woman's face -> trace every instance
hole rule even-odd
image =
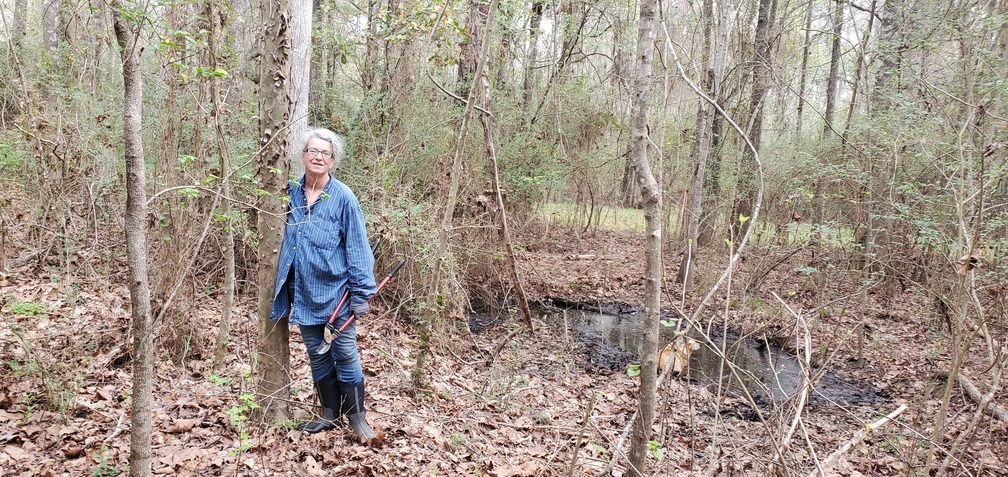
[[[305,168],[306,174],[315,176],[327,174],[334,161],[332,145],[329,142],[319,138],[313,138],[308,141],[302,154],[302,158]]]

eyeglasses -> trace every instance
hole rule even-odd
[[[321,150],[313,148],[308,148],[303,151],[311,157],[320,156],[327,159],[333,157],[333,152],[326,150]]]

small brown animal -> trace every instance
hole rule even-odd
[[[664,370],[669,359],[673,359],[672,365],[672,370],[673,374],[678,375],[682,373],[686,366],[693,351],[698,350],[701,346],[695,339],[682,336],[679,336],[663,348],[659,357],[659,366],[658,370],[659,374]]]

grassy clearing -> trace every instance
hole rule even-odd
[[[824,245],[832,247],[843,247],[852,244],[854,240],[854,230],[849,227],[838,227],[831,225],[820,225],[808,223],[791,223],[781,226],[763,221],[758,221],[751,243],[765,245],[784,244],[791,245],[810,244],[814,232],[819,231],[822,235]],[[644,211],[638,209],[603,206],[590,211],[592,225],[603,229],[632,231],[643,233],[645,226]],[[551,223],[572,226],[584,227],[589,218],[589,207],[570,203],[556,203],[552,202],[544,205],[540,210],[540,216]]]
[[[539,210],[543,219],[556,224],[584,226],[588,220],[590,211],[591,224],[603,229],[624,230],[643,232],[645,223],[643,210],[627,208],[610,207],[606,206],[589,211],[588,207],[570,203],[547,203]]]

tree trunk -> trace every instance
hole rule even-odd
[[[54,55],[59,45],[60,31],[59,19],[62,6],[62,0],[49,0],[44,3],[43,18],[43,45],[46,51]]]
[[[289,125],[289,144],[293,147],[300,136],[308,127],[308,102],[310,93],[309,87],[312,70],[311,54],[312,48],[313,0],[291,0],[291,18],[290,22],[291,44],[290,95],[292,108]],[[304,174],[304,164],[299,160],[302,151],[291,150],[289,154],[290,174],[295,177],[299,177]]]
[[[543,1],[533,1],[531,11],[531,15],[529,29],[529,38],[527,58],[524,70],[523,91],[523,105],[526,119],[530,116],[533,98],[534,87],[536,80],[536,69],[538,45],[537,40],[541,25],[543,9]]]
[[[805,98],[806,90],[808,66],[808,60],[810,55],[811,31],[814,4],[814,0],[808,0],[808,4],[806,11],[804,34],[804,42],[803,46],[797,105],[796,114],[796,126],[795,133],[800,136],[802,128],[804,106],[806,102]]]
[[[378,29],[378,20],[380,13],[380,0],[369,0],[367,3],[368,8],[367,13],[367,34],[365,42],[365,52],[363,62],[361,66],[362,84],[365,95],[372,93],[375,87],[379,69],[378,67],[380,43]]]
[[[827,79],[826,94],[826,104],[824,114],[824,124],[822,134],[823,138],[827,137],[832,130],[834,121],[836,96],[839,79],[839,67],[841,59],[841,51],[840,46],[843,24],[843,0],[835,0],[835,10],[833,16],[833,32],[831,46],[830,66]],[[758,135],[753,135],[753,141],[758,140]]]
[[[211,96],[220,174],[222,181],[222,192],[225,198],[222,202],[222,222],[224,242],[224,296],[221,320],[213,362],[215,369],[223,364],[230,338],[230,326],[233,313],[236,284],[235,271],[235,247],[233,211],[230,199],[231,195],[231,166],[228,160],[230,156],[222,123],[223,109],[221,97],[221,83],[227,79],[213,76],[211,86]],[[209,0],[209,18],[208,49],[210,53],[210,68],[216,70],[219,66],[220,52],[220,37],[226,24],[227,9],[220,9],[219,0]]]
[[[11,33],[12,37],[12,42],[17,53],[21,53],[19,51],[24,44],[24,40],[27,33],[26,24],[28,1],[26,0],[14,0],[14,15],[12,29]]]
[[[133,385],[131,395],[130,451],[129,457],[130,477],[151,476],[152,456],[151,448],[153,365],[154,354],[153,339],[153,330],[147,262],[146,223],[147,202],[142,137],[142,82],[140,64],[139,32],[132,29],[121,16],[118,2],[113,2],[114,31],[121,51],[124,85],[123,108],[123,134],[127,180],[126,186],[127,194],[124,222],[126,239],[132,326],[133,356]]]
[[[692,291],[696,255],[698,251],[702,206],[704,202],[704,186],[706,182],[706,170],[712,144],[715,113],[714,106],[700,99],[697,111],[696,122],[696,136],[693,148],[694,162],[695,166],[693,183],[688,192],[686,209],[687,225],[687,236],[683,255],[677,277],[677,281],[682,284],[684,291]],[[714,21],[714,0],[704,0],[702,8],[703,15],[701,55],[701,63],[704,72],[703,87],[708,95],[713,98],[718,98],[717,86],[720,79],[720,71],[716,65],[724,55],[722,45],[718,45],[717,60],[711,57]]]
[[[878,1],[872,0],[870,7],[867,26],[861,41],[857,46],[858,50],[858,55],[855,68],[854,81],[852,88],[851,98],[847,113],[843,130],[843,137],[845,142],[856,106],[865,63],[867,60],[865,51],[868,46],[875,20]]]
[[[638,404],[640,411],[633,427],[629,458],[630,466],[629,475],[646,476],[645,466],[655,413],[657,379],[657,365],[661,283],[661,190],[651,171],[647,151],[648,142],[647,103],[652,74],[652,60],[654,48],[655,0],[640,0],[639,39],[637,50],[631,125],[632,151],[636,164],[645,211],[646,227],[646,265],[645,276],[646,284],[644,304],[645,313],[641,354],[640,392]]]
[[[490,34],[493,30],[494,18],[497,7],[497,0],[493,0],[489,6],[485,20],[485,35],[480,53],[481,58],[478,62],[479,76],[484,98],[484,107],[480,117],[484,132],[486,147],[497,207],[500,214],[500,231],[503,244],[508,260],[509,269],[517,294],[519,305],[530,333],[534,332],[534,327],[530,310],[523,283],[517,269],[517,263],[508,223],[505,204],[501,190],[499,169],[491,121],[491,93],[486,65],[489,54]]]
[[[466,24],[467,37],[462,41],[458,70],[456,93],[459,97],[467,97],[472,84],[478,60],[479,53],[485,40],[480,31],[480,27],[485,24],[488,13],[488,3],[483,0],[469,0],[469,13]]]
[[[261,42],[259,82],[259,145],[261,149],[257,162],[259,187],[269,193],[259,196],[255,221],[259,238],[257,283],[259,288],[258,307],[260,341],[258,353],[259,401],[261,416],[266,422],[280,422],[286,419],[289,413],[287,402],[289,394],[289,362],[290,358],[288,321],[284,319],[273,321],[269,319],[277,270],[277,263],[284,224],[284,207],[280,197],[287,182],[288,136],[285,128],[289,121],[291,99],[289,89],[290,61],[289,0],[269,0],[262,4],[263,37]]]
[[[771,28],[774,24],[777,5],[776,0],[759,0],[754,46],[754,52],[752,76],[752,92],[749,105],[751,116],[750,130],[748,135],[754,150],[744,149],[744,157],[755,163],[754,155],[760,151],[765,102],[772,65],[771,56],[773,49]],[[746,228],[751,227],[753,222],[741,219],[742,216],[752,217],[756,199],[755,169],[751,168],[739,168],[739,186],[740,190],[738,203],[734,213],[729,217],[729,221],[738,221],[736,233],[732,237],[736,244],[739,238],[745,235]]]

